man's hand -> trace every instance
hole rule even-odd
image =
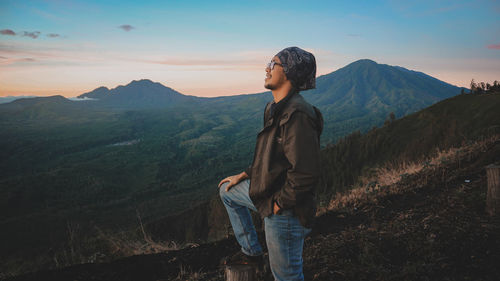
[[[273,204],[273,214],[278,214],[278,213],[281,209],[278,204],[274,201]]]
[[[226,186],[226,187],[225,191],[229,191],[229,189],[243,180],[248,178],[248,175],[245,173],[247,172],[243,172],[237,175],[230,176],[220,181],[220,182],[218,186],[220,188],[223,183],[228,182],[230,183]]]

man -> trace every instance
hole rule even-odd
[[[219,183],[220,195],[228,213],[237,241],[242,247],[240,252],[230,258],[228,263],[235,264],[261,263],[263,251],[259,243],[249,210],[257,211],[264,218],[266,242],[268,250],[271,270],[276,280],[303,280],[302,263],[303,238],[310,233],[315,213],[314,188],[320,178],[320,136],[323,126],[323,119],[318,109],[307,103],[298,91],[315,88],[316,63],[313,55],[297,47],[289,47],[279,52],[266,67],[265,88],[270,89],[275,100],[268,103],[264,112],[264,128],[258,133],[252,165],[240,174],[227,177]]]

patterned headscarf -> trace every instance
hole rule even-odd
[[[292,85],[299,90],[315,89],[316,63],[315,58],[313,54],[306,51],[297,47],[289,47],[284,49],[277,54],[276,55],[280,60],[283,65],[283,68],[287,79],[291,81]]]

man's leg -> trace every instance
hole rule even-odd
[[[249,209],[256,211],[257,210],[249,196],[249,185],[250,181],[248,179],[242,181],[226,192],[225,190],[227,182],[220,187],[220,196],[227,211],[236,238],[241,247],[243,253],[250,256],[257,256],[262,254],[263,252],[262,248],[258,240],[255,228],[251,218]]]
[[[265,229],[266,241],[268,249],[270,265],[274,278],[279,281],[286,281],[304,280],[302,268],[303,261],[302,256],[304,239],[311,231],[311,229],[305,228],[301,225],[298,219],[291,210],[285,210],[279,215],[272,215],[264,219],[265,223]]]

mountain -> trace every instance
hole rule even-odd
[[[97,88],[90,92],[77,96],[77,98],[81,98],[82,99],[87,98],[100,100],[98,99],[106,99],[109,94],[110,96],[110,90],[106,87],[102,86],[102,87]]]
[[[446,98],[459,94],[461,89],[420,72],[414,71],[398,66],[391,66],[377,63],[363,58],[329,74],[323,75],[317,78],[317,88],[300,93],[310,102],[322,111],[325,121],[325,129],[322,138],[322,144],[334,142],[355,130],[367,131],[374,126],[380,126],[388,117],[391,112],[400,117],[419,110]],[[78,106],[96,110],[128,110],[171,109],[175,107],[182,107],[191,110],[203,107],[205,111],[239,113],[232,108],[238,108],[240,113],[245,113],[248,117],[261,119],[263,107],[267,102],[273,100],[270,92],[225,97],[205,98],[184,95],[161,84],[144,79],[130,82],[129,84],[111,89],[100,87],[90,92],[82,94],[78,98],[89,98]]]
[[[318,77],[316,89],[306,92],[310,97],[310,101],[320,106],[327,105],[336,105],[337,109],[345,107],[360,110],[376,111],[381,108],[397,110],[398,116],[405,115],[412,112],[417,108],[425,107],[440,100],[459,94],[461,89],[420,72],[408,70],[402,67],[379,64],[371,60],[363,59],[352,63],[334,72]]]
[[[57,96],[25,98],[17,99],[9,103],[0,104],[0,115],[1,121],[10,120],[63,120],[74,119],[77,115],[82,113],[83,109],[74,102],[60,95],[55,95]]]
[[[381,125],[391,112],[395,113],[397,118],[417,111],[439,101],[459,94],[461,89],[420,72],[408,70],[402,67],[379,64],[370,59],[359,60],[331,73],[318,77],[315,89],[304,92],[304,97],[310,102],[319,107],[329,122],[325,122],[325,131],[335,131],[334,135],[326,137],[334,140],[351,132],[349,127],[344,126],[348,119],[351,127],[357,127],[362,131],[366,131],[374,125]]]
[[[135,80],[124,86],[119,86],[115,88],[111,89],[104,87],[100,87],[90,92],[78,96],[78,98],[86,98],[97,99],[96,103],[100,105],[104,105],[109,107],[131,109],[156,108],[171,107],[183,102],[196,101],[194,100],[203,99],[192,96],[187,96],[161,84],[147,79],[140,80]]]
[[[72,102],[60,95],[54,95],[56,96],[42,97],[37,97],[25,98],[17,99],[13,101],[8,105],[3,105],[3,108],[9,108],[7,107],[14,108],[25,109],[29,107],[52,106],[62,105],[66,105]]]
[[[27,98],[33,98],[37,96],[8,96],[6,97],[0,97],[0,104],[7,103],[11,102],[18,99]]]

